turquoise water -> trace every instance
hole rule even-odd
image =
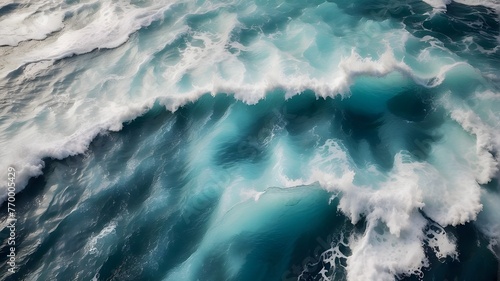
[[[376,1],[81,1],[16,2],[0,4],[0,67],[1,168],[16,168],[16,272],[8,273],[7,184],[0,186],[2,201],[0,238],[0,280],[445,280],[499,280],[500,196],[498,153],[500,146],[500,48],[500,2]]]

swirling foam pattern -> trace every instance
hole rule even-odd
[[[16,168],[17,273],[6,274],[7,241],[0,246],[0,280],[364,280],[497,280],[500,276],[500,169],[500,2],[496,0],[351,0],[280,1],[276,0],[126,0],[106,1],[77,0],[9,0],[0,2],[0,171]],[[0,212],[2,237],[8,236],[6,203]],[[7,199],[7,181],[0,181],[0,201]]]

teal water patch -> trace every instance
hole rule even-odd
[[[62,160],[47,159],[43,175],[31,180],[27,189],[18,195],[20,235],[17,242],[23,250],[18,256],[20,271],[3,280],[16,280],[31,277],[45,279],[55,276],[59,280],[89,279],[108,280],[116,278],[123,280],[317,280],[322,269],[340,278],[345,275],[346,258],[336,259],[336,269],[326,262],[324,253],[352,234],[362,235],[365,230],[364,220],[354,225],[338,209],[339,197],[330,202],[332,195],[315,183],[305,186],[288,187],[265,174],[275,164],[276,149],[284,144],[294,153],[284,158],[291,165],[290,178],[304,177],[300,162],[311,159],[322,143],[332,138],[338,139],[363,168],[362,159],[371,159],[357,150],[362,140],[371,145],[372,163],[389,171],[390,152],[380,148],[388,141],[380,137],[385,118],[398,118],[409,124],[402,139],[418,139],[415,135],[426,131],[429,136],[439,123],[431,120],[434,113],[425,114],[432,103],[425,91],[414,96],[404,91],[382,98],[385,104],[383,113],[373,116],[359,108],[351,106],[352,101],[337,99],[316,99],[313,93],[307,93],[285,100],[282,94],[276,93],[252,107],[225,95],[207,96],[172,113],[157,104],[144,115],[129,123],[119,132],[102,134],[92,142],[87,153]],[[497,264],[473,226],[469,224],[465,227],[446,229],[458,238],[460,261],[447,260],[444,264],[435,259],[425,274],[425,281],[440,276],[467,278],[471,273],[466,268],[476,268],[479,259],[485,276],[495,276]],[[409,151],[414,148],[404,141],[399,144]],[[349,248],[340,244],[344,255],[349,256]],[[396,111],[405,106],[416,110]],[[1,252],[5,252],[8,246],[4,243]]]
[[[200,244],[215,227],[222,227],[221,235],[228,235],[228,240],[218,241],[222,246],[234,245],[237,254],[242,247],[249,251],[248,264],[260,268],[259,261],[271,266],[276,260],[260,261],[261,257],[273,252],[282,258],[277,268],[269,268],[270,276],[279,276],[289,263],[288,253],[282,252],[284,244],[292,251],[297,240],[307,233],[318,228],[330,213],[336,214],[335,205],[328,204],[329,195],[317,187],[292,188],[281,190],[266,185],[261,200],[243,199],[220,219],[229,223],[215,224],[217,208],[229,182],[234,175],[217,167],[227,169],[239,163],[239,154],[226,165],[212,159],[207,160],[199,153],[194,160],[205,166],[205,160],[216,167],[198,167],[189,160],[189,147],[197,138],[207,134],[207,130],[200,128],[200,124],[211,124],[211,130],[215,129],[224,111],[237,104],[231,97],[206,98],[173,114],[157,106],[129,124],[121,132],[102,135],[92,142],[89,152],[81,156],[71,157],[61,161],[47,160],[43,176],[31,180],[29,186],[37,191],[30,193],[19,193],[19,205],[31,206],[18,210],[27,216],[19,219],[20,233],[36,233],[35,237],[28,235],[18,237],[19,246],[30,251],[19,256],[21,270],[7,280],[23,279],[33,275],[43,279],[52,276],[62,279],[90,279],[96,276],[100,281],[118,277],[122,280],[156,280],[167,275],[197,251]],[[195,276],[218,276],[224,265],[205,262],[203,267],[191,273]],[[230,275],[235,280],[251,277],[246,264]],[[209,253],[214,257],[228,255],[217,247]],[[217,113],[206,119],[207,108],[215,108]],[[64,262],[78,257],[79,265]],[[243,125],[241,130],[252,137],[252,129],[248,132]],[[214,159],[218,158],[218,150],[214,149]],[[254,213],[254,218],[240,215]],[[204,169],[214,169],[209,174]],[[254,243],[261,240],[261,245]]]

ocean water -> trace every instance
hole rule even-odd
[[[496,0],[285,0],[112,0],[101,1],[83,0],[0,0],[0,172],[0,243],[0,280],[163,280],[167,281],[280,280],[500,280],[500,2]],[[7,202],[15,203],[15,267],[9,264],[12,215]],[[15,196],[8,193],[9,171],[14,170]]]

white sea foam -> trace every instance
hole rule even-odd
[[[414,229],[402,232],[400,236],[395,236],[391,234],[387,234],[383,228],[377,225],[375,227],[371,221],[367,224],[367,230],[363,236],[354,238],[350,243],[352,254],[347,260],[347,276],[349,280],[395,280],[395,276],[412,275],[422,275],[421,269],[428,265],[428,261],[423,250],[421,240],[421,229],[426,223],[421,219],[417,220],[415,216],[413,221],[414,225]]]
[[[53,12],[49,14],[41,13],[17,13],[9,15],[9,17],[0,21],[0,46],[10,45],[11,46],[17,46],[20,42],[30,40],[43,40],[50,34],[63,28],[64,13],[60,11],[58,12]]]
[[[484,211],[480,213],[476,222],[475,223],[483,233],[487,235],[490,239],[489,246],[490,250],[494,253],[498,260],[500,257],[500,206],[497,201],[500,200],[499,192],[500,190],[500,185],[497,184],[496,189],[494,192],[483,190],[482,195],[482,201],[484,205]]]
[[[452,0],[455,2],[460,3],[465,5],[474,6],[483,6],[495,9],[498,12],[500,12],[500,1],[498,0]]]
[[[500,12],[500,1],[498,0],[421,0],[433,7],[435,13],[436,12],[445,12],[447,8],[447,7],[450,3],[454,2],[470,6],[482,6],[494,9],[497,13]]]
[[[91,237],[90,238],[87,243],[84,247],[86,253],[93,255],[95,255],[99,254],[99,244],[104,243],[101,241],[105,239],[109,239],[108,236],[115,234],[116,234],[116,222],[112,222],[108,224],[96,235]]]
[[[426,3],[433,7],[435,11],[441,12],[446,10],[447,5],[451,3],[451,0],[422,0]]]
[[[444,103],[450,111],[450,115],[452,119],[459,123],[462,128],[469,133],[475,136],[476,140],[476,152],[478,160],[475,165],[476,178],[479,184],[486,184],[498,173],[499,169],[498,159],[494,156],[500,151],[500,135],[497,129],[484,122],[479,116],[470,109],[459,107],[452,107],[451,103],[448,101]]]
[[[8,163],[16,169],[16,192],[22,191],[30,178],[41,175],[44,165],[43,158],[48,157],[57,159],[61,159],[83,153],[87,150],[89,144],[99,133],[107,131],[117,131],[121,130],[123,122],[133,119],[146,111],[152,105],[152,101],[141,106],[132,106],[124,108],[108,108],[112,113],[108,116],[108,120],[96,125],[95,124],[84,126],[69,136],[54,140],[47,140],[44,142],[39,141],[36,147],[30,146],[26,143],[23,145],[15,144],[13,150],[6,156],[4,165]],[[23,139],[28,138],[34,132],[25,132],[25,135],[20,137]],[[1,196],[5,201],[7,188],[3,188]]]
[[[425,232],[426,237],[424,239],[428,246],[433,249],[435,253],[437,258],[442,259],[446,258],[448,256],[454,259],[458,259],[458,253],[456,247],[456,238],[446,233],[444,229],[439,225],[435,223],[430,223],[427,228]]]
[[[441,259],[447,256],[457,258],[456,245],[454,239],[445,233],[441,226],[461,224],[474,220],[482,207],[479,198],[480,188],[474,180],[474,172],[464,166],[458,170],[454,167],[442,166],[439,171],[429,164],[422,162],[412,162],[410,157],[403,154],[396,155],[393,171],[380,181],[379,174],[375,171],[367,177],[372,177],[371,185],[356,185],[356,169],[345,152],[338,143],[330,141],[325,144],[325,151],[308,164],[314,169],[313,176],[321,185],[331,191],[340,195],[339,209],[351,219],[354,225],[362,218],[368,222],[364,235],[351,237],[349,245],[353,253],[347,259],[348,280],[394,280],[395,276],[414,274],[419,275],[423,274],[421,269],[429,264],[423,248],[424,243],[434,250],[437,257]],[[462,179],[455,174],[446,177],[447,172],[441,169],[455,170],[463,174]],[[420,214],[419,210],[440,224],[431,224]]]
[[[6,19],[0,22],[0,46],[5,45],[15,46],[24,41],[33,40],[43,40],[39,42],[26,44],[12,50],[10,56],[5,57],[7,69],[0,69],[7,72],[0,72],[0,76],[5,76],[8,72],[30,63],[42,60],[56,60],[70,56],[87,53],[97,49],[112,49],[124,44],[132,34],[141,28],[148,26],[155,21],[162,20],[164,13],[176,2],[171,0],[145,2],[144,6],[139,6],[121,1],[117,2],[102,2],[89,0],[71,4],[53,2],[21,5],[21,10],[7,14]],[[46,38],[56,31],[61,31],[50,38]]]
[[[83,28],[75,29],[66,28],[63,34],[57,38],[57,40],[44,48],[41,48],[28,53],[24,59],[25,62],[37,61],[43,59],[59,59],[76,54],[80,54],[87,53],[97,48],[106,49],[115,48],[121,45],[127,41],[130,35],[142,27],[150,25],[154,21],[158,20],[163,16],[163,12],[170,6],[160,6],[144,8],[135,8],[130,5],[120,5],[110,2],[103,2],[96,15],[94,15],[95,19]]]
[[[486,90],[488,91],[480,92],[479,92],[475,94],[475,98],[477,98],[481,100],[494,100],[492,101],[500,100],[500,92],[494,92],[490,90]]]

